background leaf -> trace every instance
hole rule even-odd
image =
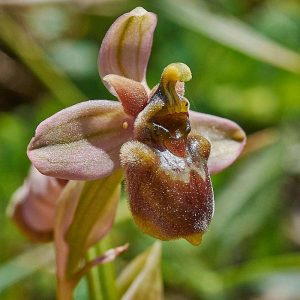
[[[53,244],[45,244],[47,245],[37,246],[29,250],[9,261],[1,265],[0,272],[0,294],[4,290],[13,285],[17,282],[25,278],[38,270],[46,267],[52,265],[54,261],[54,257]]]
[[[138,256],[123,270],[118,279],[118,286],[121,297],[122,300],[139,300],[137,299],[153,300],[157,299],[158,300],[163,299],[162,289],[162,280],[160,270],[161,248],[160,242],[156,242],[152,247],[143,253]]]
[[[176,22],[178,22],[189,29],[191,29],[201,33],[215,40],[220,43],[242,52],[255,58],[292,72],[300,74],[300,54],[288,49],[257,32],[250,27],[238,20],[232,17],[226,17],[209,11],[206,7],[204,1],[195,2],[190,0],[186,1],[176,1],[175,3],[170,0],[164,0],[160,6],[164,8],[166,13]],[[172,6],[172,11],[168,8]]]

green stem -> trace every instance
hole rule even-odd
[[[86,278],[88,284],[89,298],[92,300],[103,300],[106,298],[103,298],[102,293],[101,285],[99,279],[98,266],[93,268],[87,273]],[[97,257],[97,252],[95,246],[88,251],[87,256],[87,261],[89,261]]]
[[[57,285],[57,300],[71,300],[73,299],[73,295],[74,289],[76,284],[74,282],[66,280],[59,280],[58,278]]]
[[[115,278],[115,268],[114,261],[101,265],[98,269],[99,273],[99,279],[100,279],[103,296],[104,300],[117,300],[119,299]],[[95,246],[97,252],[99,256],[109,249],[111,248],[110,236],[109,235],[106,237],[99,243]]]
[[[86,278],[87,279],[90,298],[92,300],[118,300],[119,298],[115,278],[115,271],[114,262],[110,262],[94,267],[87,273]],[[87,260],[90,261],[97,257],[102,256],[104,252],[111,248],[110,238],[111,237],[107,236],[96,245],[88,251]]]

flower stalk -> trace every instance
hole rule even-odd
[[[98,266],[99,279],[103,296],[103,299],[112,300],[118,300],[118,293],[116,285],[115,270],[115,265],[114,261],[112,261]],[[99,243],[95,246],[97,252],[99,256],[99,254],[103,253],[109,249],[111,249],[111,246],[110,235],[108,235]]]
[[[101,283],[99,279],[99,270],[100,266],[96,266],[89,271],[87,272],[85,277],[87,281],[88,289],[89,296],[90,300],[104,300],[102,292]],[[97,246],[94,246],[87,252],[86,259],[87,262],[92,260],[98,256]]]

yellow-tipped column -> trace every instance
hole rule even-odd
[[[176,90],[176,84],[178,81],[183,82],[189,81],[192,77],[191,71],[189,67],[183,63],[172,63],[166,67],[163,71],[160,82],[160,89],[166,97],[168,102],[167,106],[169,113],[182,112],[187,112],[189,108],[188,101],[179,96]]]

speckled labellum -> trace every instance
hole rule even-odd
[[[169,240],[179,238],[184,238],[194,245],[199,245],[203,234],[207,229],[212,217],[214,209],[213,191],[207,165],[210,149],[210,143],[203,136],[190,134],[189,103],[177,87],[179,82],[191,80],[191,70],[184,64],[180,63],[168,65],[164,70],[159,84],[156,88],[143,111],[138,115],[134,125],[134,131],[135,141],[129,141],[121,147],[121,162],[125,172],[130,206],[135,222],[144,232],[162,240]]]

